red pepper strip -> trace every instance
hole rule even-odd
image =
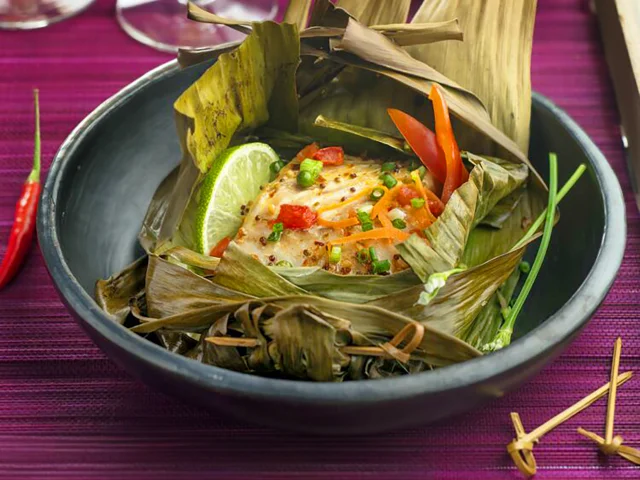
[[[442,193],[442,201],[446,204],[453,193],[468,177],[468,172],[465,177],[466,170],[462,164],[462,160],[458,146],[454,136],[447,105],[437,85],[433,84],[430,92],[429,97],[433,104],[437,139],[445,154],[447,170],[447,174]]]
[[[21,195],[16,206],[14,221],[10,235],[5,255],[0,266],[0,291],[18,272],[31,246],[34,232],[37,208],[41,189],[40,180],[40,125],[39,112],[38,91],[34,89],[35,115],[35,133],[33,167],[29,176],[24,184]]]
[[[446,158],[443,150],[438,144],[436,135],[428,128],[415,118],[399,110],[390,108],[386,110],[396,126],[414,152],[425,166],[434,176],[440,183],[445,183],[447,169]]]
[[[296,160],[300,162],[307,158],[312,158],[315,153],[319,150],[319,147],[315,142],[304,147],[296,156]]]
[[[317,213],[307,206],[299,205],[284,204],[280,206],[280,211],[275,223],[282,223],[284,228],[295,230],[305,230],[313,226],[317,220]]]
[[[338,166],[344,164],[344,152],[342,147],[327,147],[317,151],[313,156],[313,159],[322,161],[324,166]]]
[[[231,237],[225,237],[219,241],[211,250],[209,254],[209,256],[214,257],[221,258],[231,241]]]

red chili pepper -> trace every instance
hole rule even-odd
[[[5,255],[0,266],[0,291],[18,272],[31,246],[35,227],[37,207],[41,190],[40,179],[40,125],[39,114],[38,91],[34,90],[35,112],[35,134],[33,167],[29,176],[24,184],[21,195],[16,206],[14,220]]]
[[[221,258],[231,241],[231,237],[225,237],[219,241],[211,250],[209,254],[210,255],[208,256]]]
[[[296,160],[300,161],[300,162],[307,158],[312,158],[315,153],[319,150],[319,147],[315,142],[304,147],[296,156]]]
[[[279,213],[275,223],[282,223],[284,228],[295,230],[304,230],[309,228],[315,224],[317,220],[317,213],[307,206],[300,205],[282,204]]]
[[[317,151],[313,156],[313,159],[322,161],[324,166],[338,166],[344,164],[344,152],[342,147],[327,147]]]
[[[387,111],[395,125],[403,136],[411,148],[425,166],[440,183],[445,183],[446,177],[446,158],[443,150],[439,145],[435,134],[428,128],[415,118],[399,110],[389,108]]]
[[[430,92],[429,97],[433,104],[437,139],[445,154],[447,169],[447,174],[442,193],[442,201],[446,204],[453,193],[461,184],[467,181],[468,177],[468,173],[464,167],[458,146],[454,135],[446,102],[437,85],[433,84]]]
[[[430,92],[429,97],[433,104],[436,129],[436,134],[438,142],[444,151],[447,165],[447,176],[443,187],[442,198],[443,203],[447,203],[450,197],[457,188],[468,179],[468,173],[464,167],[457,142],[456,141],[450,119],[448,107],[445,100],[436,84],[433,84]]]

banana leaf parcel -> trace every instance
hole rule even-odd
[[[215,61],[175,102],[176,125],[183,156],[175,170],[161,183],[148,209],[139,237],[147,255],[113,276],[97,283],[96,297],[100,306],[117,322],[176,353],[204,363],[249,374],[320,381],[373,379],[414,373],[476,358],[496,335],[511,297],[517,292],[523,254],[536,233],[528,230],[547,205],[546,185],[527,159],[530,106],[529,66],[536,0],[443,0],[424,2],[412,22],[408,22],[409,2],[316,0],[291,2],[283,23],[228,20],[189,5],[190,19],[230,26],[247,34],[241,45],[179,52],[181,65]]]

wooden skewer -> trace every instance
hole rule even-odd
[[[606,417],[605,439],[596,434],[580,427],[577,429],[578,433],[597,443],[601,451],[607,455],[617,454],[633,463],[640,465],[640,450],[622,444],[624,439],[619,435],[613,435],[617,387],[616,386],[618,375],[622,343],[621,338],[617,338],[614,349],[611,372],[611,386],[609,393]]]
[[[610,390],[611,383],[607,383],[581,400],[549,420],[529,433],[525,433],[519,415],[515,412],[511,414],[512,419],[516,433],[516,439],[507,445],[507,450],[518,468],[522,473],[528,476],[534,475],[536,470],[536,464],[532,452],[533,444],[538,441],[541,437],[586,408],[603,396]],[[617,377],[616,385],[622,385],[632,377],[633,372],[625,372]]]
[[[617,387],[616,383],[617,379],[621,354],[622,339],[618,337],[614,345],[614,351],[611,371],[610,380],[611,387],[609,391],[606,421],[605,440],[606,444],[611,444],[613,440],[613,432],[615,411]]]

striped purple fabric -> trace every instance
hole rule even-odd
[[[625,191],[629,229],[627,253],[615,286],[589,326],[564,354],[527,385],[480,410],[430,426],[371,438],[319,438],[276,432],[179,403],[153,391],[128,376],[99,351],[72,320],[55,294],[39,252],[35,248],[18,280],[0,294],[0,478],[115,478],[191,479],[200,473],[210,477],[243,478],[252,475],[264,478],[403,478],[474,479],[519,478],[504,449],[513,434],[508,415],[513,410],[520,412],[526,428],[532,428],[607,381],[613,340],[619,334],[625,339],[621,371],[640,368],[640,217],[633,202],[617,127],[618,116],[595,21],[584,0],[539,0],[533,59],[533,86],[565,108],[597,143],[612,164]],[[32,149],[31,87],[41,88],[44,166],[73,127],[102,101],[145,72],[170,58],[134,42],[116,24],[113,0],[100,0],[83,14],[50,28],[31,32],[0,32],[0,256],[4,251],[17,196],[29,169]],[[605,401],[600,402],[547,436],[536,448],[540,478],[623,479],[640,478],[640,469],[618,458],[605,459],[575,431],[577,426],[604,432]],[[640,380],[632,381],[619,390],[616,429],[630,445],[640,446]]]

